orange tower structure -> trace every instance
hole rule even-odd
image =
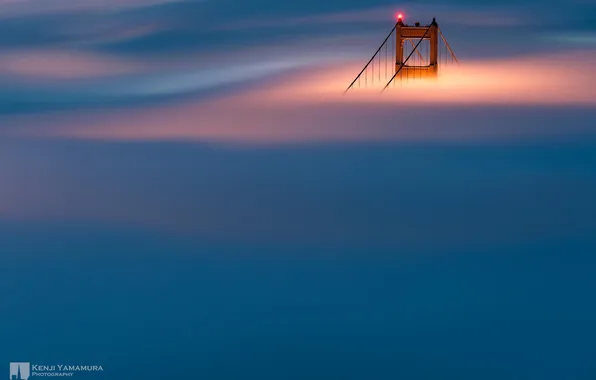
[[[415,26],[405,25],[400,16],[396,26],[396,66],[395,71],[398,77],[434,77],[438,76],[438,60],[439,30],[437,22],[433,17],[431,25],[421,26],[418,22]],[[429,47],[428,51],[421,49],[421,44],[429,40]],[[410,53],[405,56],[406,48],[408,42],[411,46]],[[418,59],[409,59],[416,53]]]
[[[355,87],[360,88],[374,87],[383,84],[383,90],[387,89],[392,83],[395,87],[396,82],[414,80],[420,78],[437,78],[440,74],[440,67],[448,64],[449,62],[459,64],[458,60],[442,32],[434,17],[429,25],[421,25],[418,21],[413,25],[406,25],[403,21],[403,16],[399,14],[393,28],[370,59],[346,89],[344,93]]]

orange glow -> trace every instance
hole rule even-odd
[[[577,51],[576,55],[580,58],[577,63],[569,63],[565,75],[561,75],[560,55],[519,57],[497,60],[464,61],[460,67],[454,66],[442,67],[440,76],[436,79],[410,80],[404,79],[381,94],[381,90],[387,82],[376,80],[371,86],[369,74],[369,84],[365,87],[357,88],[358,84],[351,92],[343,96],[343,91],[361,67],[359,64],[336,66],[302,75],[298,75],[284,82],[266,89],[260,94],[272,102],[279,102],[292,104],[318,102],[376,104],[395,104],[396,100],[401,104],[460,104],[470,106],[480,104],[527,104],[544,105],[549,104],[568,105],[577,104],[596,105],[596,79],[587,78],[585,74],[585,65],[596,60],[596,54]]]
[[[361,68],[361,62],[338,64],[294,73],[276,81],[270,81],[259,87],[241,88],[232,94],[207,100],[203,99],[190,100],[173,105],[167,105],[92,112],[88,111],[48,118],[44,122],[44,128],[33,128],[39,123],[35,116],[6,119],[0,118],[0,123],[19,126],[8,133],[23,137],[58,137],[103,140],[186,140],[241,143],[277,143],[311,141],[347,141],[427,139],[458,139],[514,135],[519,132],[504,131],[480,128],[460,134],[454,133],[450,127],[439,132],[431,127],[411,130],[407,119],[395,127],[393,118],[407,111],[412,122],[426,115],[429,105],[447,104],[468,107],[481,105],[596,106],[596,78],[586,76],[586,67],[596,61],[595,53],[577,51],[578,62],[566,64],[565,75],[561,75],[561,55],[550,55],[471,61],[462,62],[461,67],[445,67],[438,78],[430,80],[405,80],[381,93],[385,81],[377,81],[368,88],[355,88],[344,96],[343,91]],[[388,116],[370,121],[381,108]]]

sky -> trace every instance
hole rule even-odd
[[[247,379],[592,379],[595,374],[596,307],[591,300],[596,284],[590,269],[596,264],[596,78],[596,4],[593,0],[392,2],[387,1],[157,0],[0,0],[0,259],[2,300],[0,366],[8,372],[10,363],[103,365],[105,373],[76,375],[86,379],[152,378]],[[380,94],[377,88],[342,93],[391,29],[398,11],[407,21],[427,23],[435,17],[462,64],[444,71],[438,81],[406,83]]]

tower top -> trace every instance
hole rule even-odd
[[[422,26],[420,22],[415,22],[414,24],[410,25],[406,24],[404,21],[404,17],[402,13],[399,13],[396,15],[397,21],[396,25],[402,27],[428,27],[432,26],[434,27],[438,27],[438,24],[435,17],[433,17],[432,22],[429,24],[423,25]]]
[[[402,13],[399,13],[396,15],[397,19],[397,24],[401,26],[403,26],[404,25],[403,21],[403,17],[404,17]]]

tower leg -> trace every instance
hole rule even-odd
[[[403,59],[404,41],[402,35],[402,28],[399,24],[396,28],[396,51],[395,64],[395,68],[394,72],[396,72],[402,64],[403,63]]]
[[[430,61],[429,63],[430,67],[429,74],[432,76],[438,76],[438,48],[439,44],[438,37],[438,26],[434,22],[429,31],[430,35]]]

